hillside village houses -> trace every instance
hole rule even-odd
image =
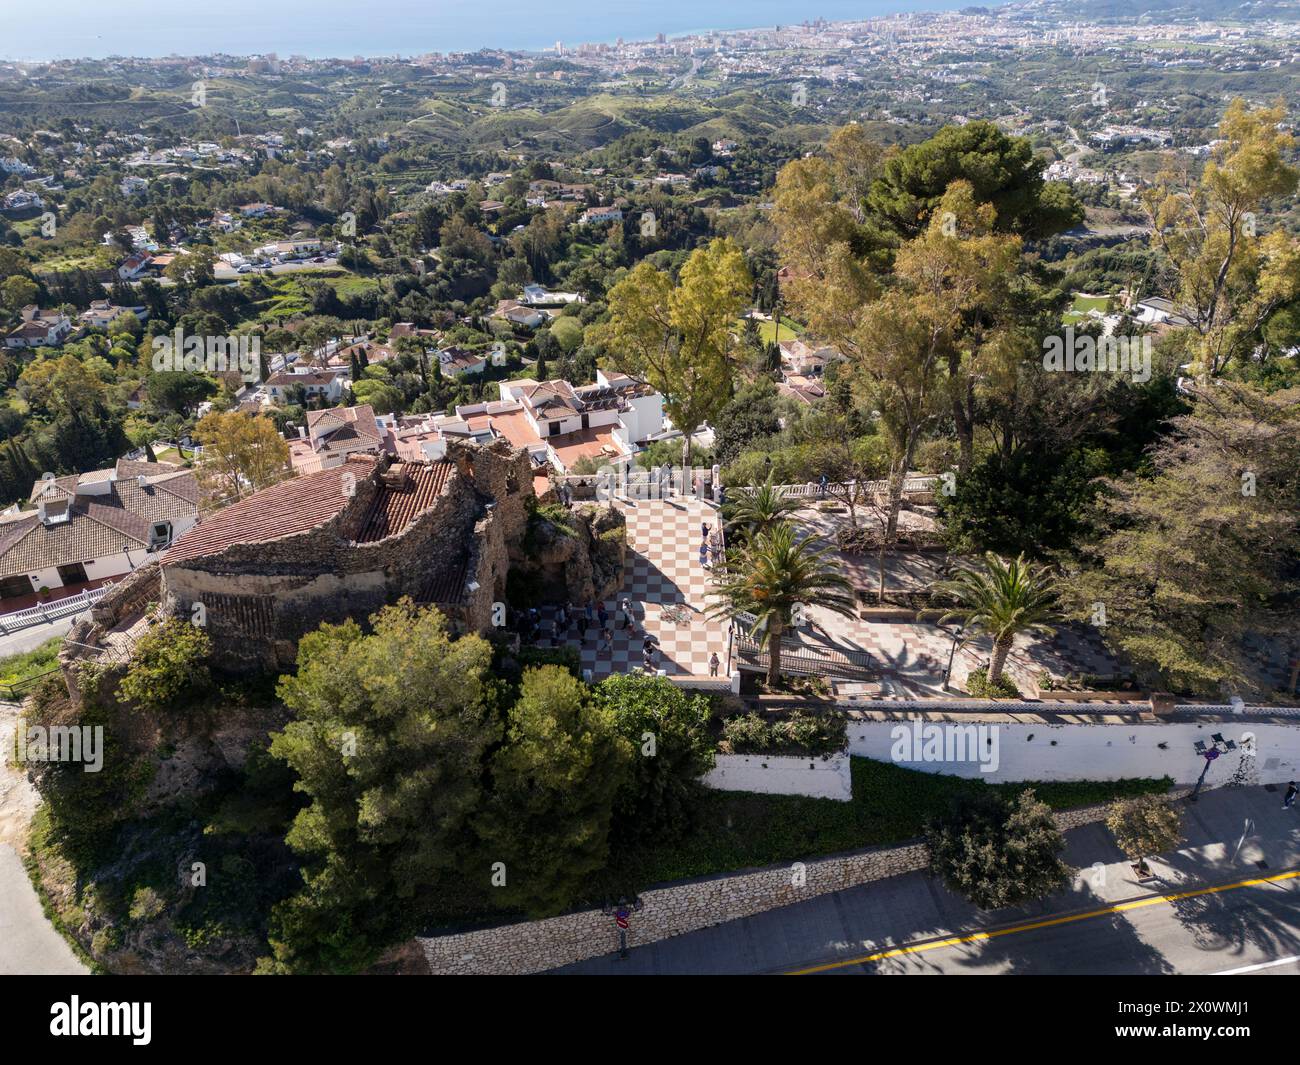
[[[585,299],[580,293],[548,290],[543,286],[536,284],[524,285],[523,293],[518,298],[519,303],[535,307],[560,306],[576,303],[584,303]]]
[[[579,223],[585,225],[604,224],[623,221],[623,210],[618,206],[589,207],[579,218]]]
[[[5,195],[3,200],[2,208],[6,213],[19,214],[24,214],[42,210],[44,206],[44,202],[38,194],[24,190],[16,190]]]
[[[566,381],[511,380],[498,382],[499,400],[458,405],[453,412],[396,418],[388,416],[378,419],[385,430],[385,448],[391,454],[410,459],[434,459],[445,453],[449,441],[466,440],[482,444],[501,439],[529,454],[540,495],[551,469],[563,475],[584,459],[600,465],[629,458],[645,444],[666,435],[662,396],[649,386],[623,374],[599,370],[594,384],[576,387]]]
[[[24,307],[21,312],[21,324],[5,336],[5,346],[11,348],[35,348],[45,346],[60,346],[72,331],[72,323],[66,315],[57,311],[44,311],[33,304]]]
[[[298,389],[306,399],[322,399],[331,404],[339,402],[343,395],[344,382],[346,374],[341,369],[282,371],[272,374],[264,384],[271,403],[275,405],[287,405],[295,403]]]
[[[371,405],[364,404],[353,407],[337,407],[306,412],[306,426],[299,426],[299,439],[289,441],[290,461],[295,471],[300,473],[333,468],[343,463],[352,454],[377,454],[384,450],[384,437]]]
[[[173,464],[119,460],[113,468],[59,477],[47,477],[34,483],[27,508],[14,507],[0,515],[0,608],[22,605],[14,601],[64,587],[76,587],[130,573],[195,525],[198,519],[199,488],[193,472]]]
[[[780,394],[806,405],[814,404],[825,395],[824,374],[826,365],[843,357],[835,347],[827,345],[811,345],[799,339],[779,341],[782,378],[777,387]]]
[[[254,249],[254,256],[266,259],[282,259],[316,254],[322,249],[320,240],[313,238],[300,239],[275,241]]]
[[[127,307],[115,305],[108,299],[91,301],[90,307],[79,314],[78,319],[84,327],[107,329],[125,315],[133,315],[138,321],[143,322],[148,318],[148,310],[144,307]]]
[[[436,352],[442,374],[453,377],[482,374],[486,368],[489,355],[482,350],[474,351],[454,345]]]
[[[551,315],[544,309],[524,305],[517,300],[500,300],[492,312],[492,317],[504,319],[514,325],[532,329],[537,328],[550,319]]]
[[[138,252],[128,256],[118,268],[118,277],[125,281],[133,281],[143,277],[156,262],[149,254]]]

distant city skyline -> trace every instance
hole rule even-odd
[[[658,32],[673,37],[712,30],[735,31],[816,20],[851,21],[898,13],[954,10],[967,5],[957,0],[772,0],[715,0],[705,4],[675,0],[614,0],[597,11],[581,3],[541,9],[522,0],[504,0],[487,8],[474,0],[437,0],[431,5],[409,0],[284,0],[272,5],[259,0],[229,0],[219,5],[180,7],[170,0],[139,0],[120,13],[101,0],[49,0],[0,13],[0,59],[14,61],[214,54],[297,54],[312,58],[404,55],[474,51],[484,48],[538,51],[564,45],[653,39]]]

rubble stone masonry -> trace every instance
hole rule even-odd
[[[218,553],[166,566],[164,574],[166,612],[187,618],[194,603],[203,603],[215,660],[225,669],[277,669],[292,665],[300,637],[323,623],[363,618],[406,595],[420,602],[427,588],[455,583],[468,629],[484,629],[490,622],[491,601],[504,593],[507,542],[522,536],[526,518],[523,494],[532,490],[527,454],[502,447],[457,447],[448,454],[457,468],[443,493],[403,530],[376,542],[355,542],[357,527],[377,490],[377,477],[358,480],[355,500],[336,517],[309,531],[269,541],[232,545]],[[458,585],[460,571],[468,559],[465,582]]]

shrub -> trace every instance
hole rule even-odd
[[[789,719],[774,726],[774,733],[782,743],[803,753],[825,755],[843,750],[847,742],[847,723],[843,714],[833,713],[810,714],[796,711]]]
[[[692,804],[699,794],[699,778],[713,768],[715,745],[710,729],[712,712],[708,697],[681,689],[664,678],[633,674],[614,674],[595,686],[595,697],[613,712],[616,731],[631,743],[633,753],[630,777],[616,798],[614,831],[618,840],[663,840],[677,837],[689,824]]]
[[[724,746],[731,754],[779,754],[825,756],[844,750],[847,740],[847,724],[843,714],[827,712],[813,714],[795,710],[787,719],[770,722],[756,712],[730,718],[723,723]]]
[[[931,856],[931,869],[951,889],[964,896],[983,910],[1017,905],[1039,899],[1059,889],[1069,877],[1069,868],[1060,858],[1066,844],[1048,806],[1036,798],[1032,789],[1026,789],[1011,804],[995,793],[977,793],[959,798],[946,815],[928,824],[926,834]]]
[[[179,619],[173,618],[151,628],[138,642],[132,662],[119,687],[120,695],[144,712],[159,713],[177,704],[183,695],[189,699],[207,690],[211,683],[207,662],[210,651],[210,640],[204,629]]]
[[[161,914],[165,908],[164,899],[152,888],[146,886],[135,890],[129,910],[129,916],[134,921],[144,921],[151,920]]]
[[[987,666],[968,673],[965,690],[973,697],[994,699],[1007,698],[1019,699],[1023,696],[1016,684],[1004,673],[996,683],[989,683]]]
[[[567,645],[553,648],[523,646],[516,657],[522,669],[536,668],[546,665],[554,665],[565,669],[575,677],[581,676],[581,655],[577,648]]]
[[[767,722],[757,712],[728,718],[723,725],[724,744],[729,752],[737,754],[756,753],[765,751],[770,740],[770,730]]]

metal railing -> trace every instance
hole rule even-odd
[[[801,643],[795,644],[782,641],[780,657],[781,671],[785,673],[849,680],[873,680],[879,677],[879,668],[872,656],[864,652],[847,651]],[[736,639],[736,664],[740,669],[765,670],[771,662],[768,651],[754,640],[738,635]]]
[[[104,596],[111,586],[110,582],[95,589],[89,589],[75,595],[44,603],[7,614],[0,615],[0,635],[9,635],[38,624],[49,623],[83,611]]]
[[[0,700],[18,703],[22,701],[35,686],[54,674],[60,673],[60,669],[56,667],[41,673],[7,684],[0,684]]]
[[[889,480],[866,481],[860,485],[855,481],[841,482],[829,482],[825,491],[818,482],[796,484],[774,485],[775,489],[792,498],[823,498],[833,502],[835,498],[831,493],[832,486],[836,488],[846,487],[867,494],[882,494],[889,490]],[[932,492],[939,478],[936,474],[904,478],[903,486],[903,495]],[[730,489],[731,495],[745,495],[754,493],[758,490],[757,486],[743,486]]]

